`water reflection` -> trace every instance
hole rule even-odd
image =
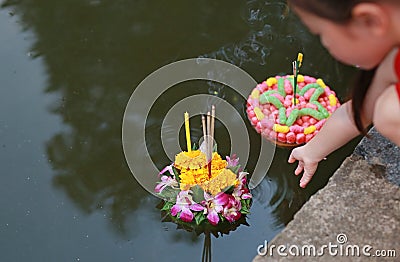
[[[326,75],[327,82],[343,83],[346,76],[338,63],[333,63],[324,51],[288,11],[285,1],[250,1],[233,4],[230,0],[216,1],[96,1],[6,0],[2,5],[18,17],[23,28],[34,33],[35,43],[29,51],[31,59],[40,56],[46,67],[48,78],[45,92],[59,95],[57,99],[49,110],[58,115],[67,128],[50,138],[46,145],[46,151],[54,172],[53,185],[65,194],[83,213],[105,212],[114,230],[120,234],[129,234],[128,227],[133,227],[138,233],[142,224],[136,223],[138,216],[132,216],[149,196],[132,177],[124,159],[121,142],[121,122],[125,106],[135,86],[151,72],[170,62],[185,58],[202,56],[221,59],[243,67],[260,81],[265,79],[266,75],[287,72],[291,65],[285,61],[294,57],[300,49],[306,54],[317,54],[302,67],[316,75]],[[304,202],[307,196],[298,189],[296,178],[291,175],[293,170],[286,162],[288,150],[279,150],[267,177],[253,194],[258,203],[258,208],[266,210],[260,215],[261,219],[272,216],[275,224],[267,225],[270,236],[291,219],[294,213]],[[157,141],[162,118],[169,107],[187,94],[178,88],[159,99],[162,106],[155,107],[148,121],[148,134],[151,138],[148,144],[153,158],[162,167],[169,161],[160,150]],[[235,94],[221,86],[206,85],[195,92],[209,93],[223,97],[233,104],[244,116],[244,102]],[[249,162],[250,169],[255,164],[259,137],[249,124],[253,160]],[[175,232],[169,235],[175,242],[191,240],[197,244],[198,238]],[[216,132],[222,137],[227,137],[223,127],[216,125]],[[219,139],[222,148],[231,141]],[[200,137],[201,131],[193,135]]]
[[[75,1],[66,3],[51,1],[3,1],[2,8],[12,8],[14,13],[19,16],[25,30],[32,30],[35,34],[36,40],[31,49],[32,59],[40,55],[46,65],[48,73],[48,82],[46,92],[59,94],[59,98],[50,109],[54,113],[59,115],[64,123],[70,127],[51,138],[47,144],[47,153],[55,173],[53,182],[56,187],[66,192],[69,198],[84,212],[89,214],[97,210],[108,210],[110,219],[118,231],[124,233],[126,214],[136,209],[141,198],[148,195],[131,177],[125,163],[121,148],[120,129],[124,107],[135,83],[139,82],[151,69],[168,61],[174,61],[181,55],[179,50],[178,55],[160,50],[168,47],[168,43],[159,44],[157,40],[165,36],[163,21],[177,13],[181,14],[190,10],[196,10],[196,17],[207,16],[221,17],[219,10],[228,6],[228,1],[209,5],[199,4],[189,9],[185,9],[184,0],[167,7],[166,18],[151,12],[152,6],[139,2],[129,2]],[[211,34],[206,19],[198,26],[204,30],[194,36],[198,40],[206,33]],[[180,33],[193,37],[192,30],[181,29]],[[146,51],[154,48],[161,51],[156,56]],[[149,123],[159,122],[162,115],[149,119]],[[190,49],[195,54],[201,54],[193,45]],[[194,18],[187,16],[180,19],[187,20]],[[177,38],[190,39],[184,35]],[[176,6],[180,6],[179,11],[174,10]],[[171,19],[171,23],[177,22]]]

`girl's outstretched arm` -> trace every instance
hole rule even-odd
[[[350,100],[337,109],[330,117],[317,135],[305,145],[294,149],[289,158],[289,163],[294,163],[297,159],[299,162],[295,172],[298,176],[303,170],[304,172],[299,185],[304,188],[311,179],[315,172],[319,162],[332,152],[345,144],[355,137],[360,134],[355,125],[352,113],[352,105]],[[372,120],[377,118],[375,106],[378,98],[385,94],[389,86],[398,81],[393,67],[395,56],[398,52],[398,48],[394,48],[382,62],[379,66],[364,101],[361,118],[364,126],[367,127],[372,123]],[[389,101],[387,99],[385,103]]]
[[[299,162],[295,172],[298,176],[303,170],[304,172],[300,182],[300,187],[305,187],[311,179],[317,168],[319,162],[329,154],[342,146],[358,135],[361,134],[360,133],[355,126],[351,114],[351,101],[348,101],[336,110],[328,120],[317,135],[305,145],[294,149],[293,150],[289,158],[289,163],[294,163],[297,159]]]

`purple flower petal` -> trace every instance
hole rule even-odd
[[[169,172],[173,177],[174,175],[174,173],[172,169],[172,165],[168,165],[170,166],[167,166],[163,169],[161,170],[159,174],[161,175],[167,171],[169,171]]]
[[[248,175],[248,173],[246,172],[240,172],[239,175],[238,180],[241,181],[244,179],[246,179],[246,175]]]
[[[213,199],[211,195],[204,191],[204,198],[206,202],[211,201]]]
[[[218,224],[219,220],[219,218],[218,214],[214,211],[210,212],[207,216],[207,218],[210,223],[210,224],[214,225],[214,226]]]
[[[172,216],[176,216],[176,214],[182,210],[182,207],[177,204],[175,204],[171,209],[171,214]]]
[[[227,156],[226,157],[227,163],[229,168],[230,167],[234,167],[238,165],[239,163],[239,159],[236,155],[237,154],[232,155],[231,157]]]
[[[183,207],[179,217],[182,221],[186,222],[190,222],[192,221],[194,216],[192,212],[191,212],[189,208]]]
[[[221,213],[223,210],[224,209],[222,205],[218,205],[214,206],[214,209],[216,213]]]
[[[237,220],[241,217],[241,213],[238,211],[231,211],[225,214],[224,215],[224,216],[228,221],[232,223],[233,222]]]
[[[192,204],[189,208],[194,211],[203,211],[204,209],[205,208],[201,205],[196,203],[194,204]]]
[[[249,193],[245,193],[247,194],[244,194],[240,197],[243,199],[248,199],[252,198],[252,195]]]
[[[223,192],[221,192],[217,194],[214,198],[214,203],[218,205],[225,205],[228,201],[229,200],[228,195]]]
[[[155,188],[155,192],[157,193],[161,193],[163,189],[168,185],[164,183],[159,183]]]

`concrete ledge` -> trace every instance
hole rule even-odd
[[[372,130],[370,134],[372,139],[363,139],[352,156],[347,158],[331,178],[326,187],[317,192],[299,211],[285,229],[268,244],[270,249],[272,244],[276,246],[283,245],[289,247],[296,245],[301,249],[303,245],[316,246],[316,254],[321,253],[322,245],[338,245],[335,250],[339,253],[335,256],[330,255],[328,247],[324,249],[324,255],[320,257],[302,256],[291,256],[286,248],[287,257],[278,256],[277,247],[273,251],[273,257],[268,254],[264,256],[257,256],[253,262],[292,260],[305,261],[383,261],[382,257],[373,256],[376,250],[396,250],[396,258],[385,258],[384,261],[400,261],[400,188],[398,183],[400,179],[399,168],[400,149]],[[357,245],[360,249],[360,256],[353,256],[352,249],[347,251],[351,256],[345,256],[346,249],[350,245]],[[339,245],[337,238],[338,234],[346,234],[347,240],[343,245]],[[367,245],[371,246],[367,253],[371,254],[370,258],[362,254],[362,248]],[[292,253],[297,251],[293,247]],[[339,254],[342,248],[342,255]]]

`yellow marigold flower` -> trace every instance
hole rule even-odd
[[[227,187],[234,185],[236,182],[237,176],[231,170],[227,169],[223,169],[216,177],[202,184],[201,186],[206,192],[210,192],[213,196],[217,194]]]
[[[214,152],[211,164],[211,169],[214,170],[220,170],[226,168],[227,164],[227,161],[222,159],[220,155],[218,153]]]
[[[192,150],[194,151],[186,152],[182,152],[176,155],[175,158],[175,167],[179,169],[198,169],[204,167],[206,164],[206,155],[202,152],[199,150]]]
[[[192,169],[194,170],[186,169],[182,169],[179,176],[180,180],[180,183],[183,184],[193,186],[199,184],[201,184],[209,180],[208,172],[207,168],[201,168],[199,169]]]
[[[180,169],[180,186],[181,190],[189,190],[192,186],[199,185],[207,185],[207,188],[211,187],[208,192],[219,192],[227,186],[235,184],[236,175],[231,171],[227,169],[227,161],[222,159],[218,153],[214,152],[212,156],[211,167],[211,178],[210,176],[205,154],[198,150],[188,152],[182,152],[175,156],[175,167]],[[234,177],[232,181],[232,177]]]
[[[180,190],[182,191],[186,191],[190,189],[191,187],[191,185],[181,183],[180,186]]]

